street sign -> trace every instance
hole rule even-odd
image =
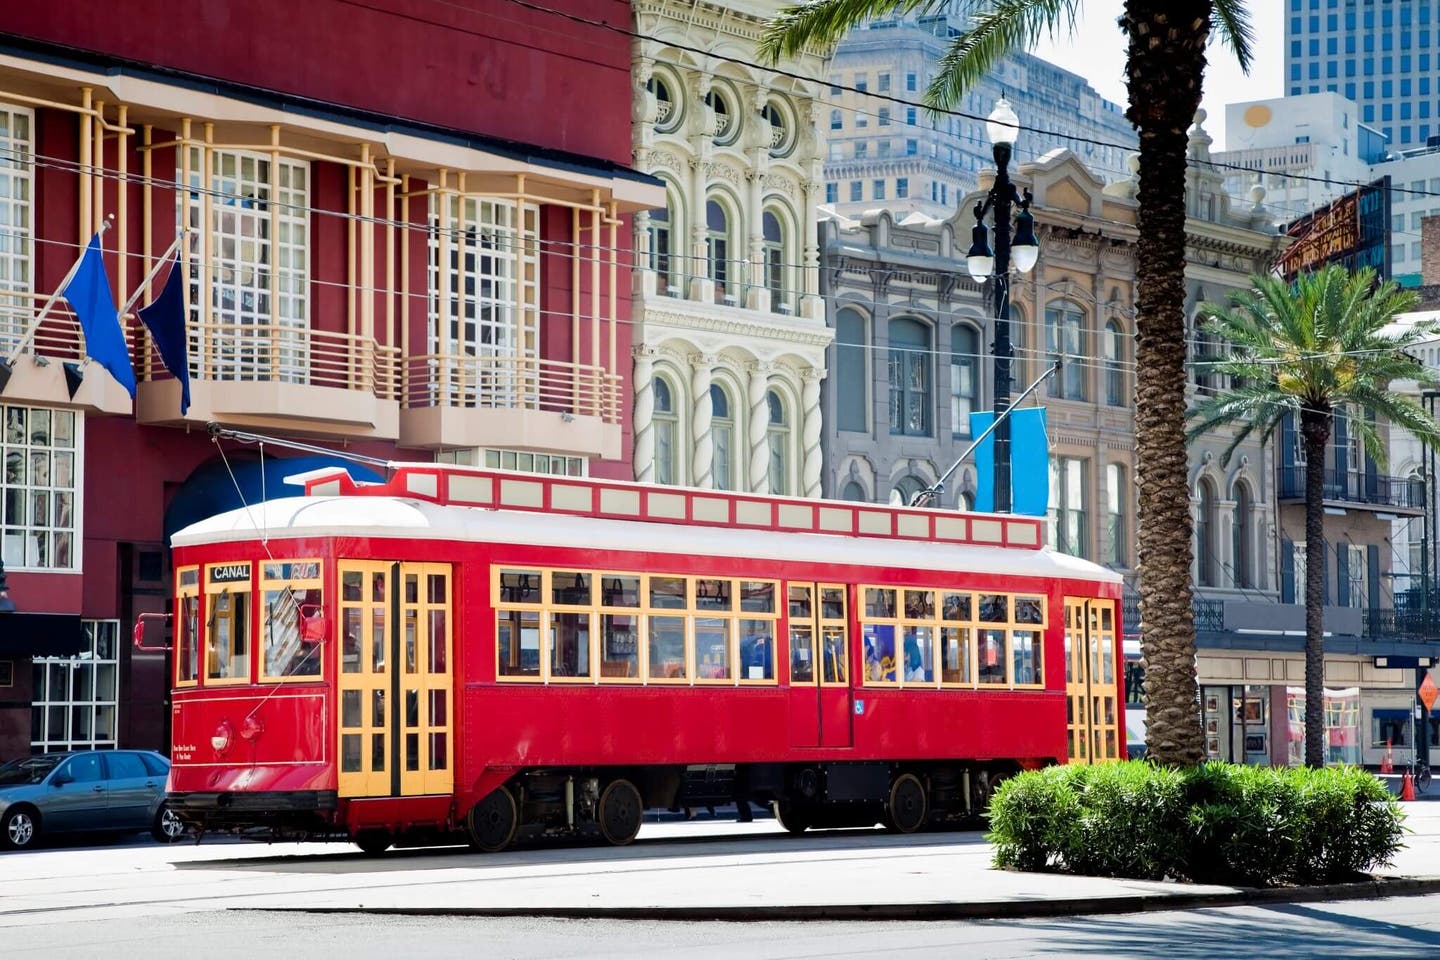
[[[1418,695],[1427,712],[1433,710],[1434,705],[1440,694],[1440,690],[1427,672],[1418,689]]]

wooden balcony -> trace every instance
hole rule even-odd
[[[137,371],[136,417],[142,424],[177,426],[217,421],[230,425],[281,430],[287,433],[327,437],[397,439],[399,435],[399,350],[361,336],[276,324],[190,324],[191,405],[186,415],[180,413],[180,389],[146,339]]]
[[[621,378],[601,367],[529,357],[482,357],[435,354],[405,358],[399,443],[405,447],[424,449],[491,447],[543,450],[581,456],[616,458],[621,455]]]

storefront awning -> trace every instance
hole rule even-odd
[[[0,657],[74,656],[86,648],[88,643],[80,617],[75,615],[26,613],[0,614]]]

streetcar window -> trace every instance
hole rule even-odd
[[[740,675],[742,679],[754,681],[774,680],[774,621],[766,620],[745,619],[740,621]]]
[[[700,680],[728,680],[732,678],[731,657],[731,620],[727,618],[711,617],[697,617],[694,621],[693,641],[696,678]]]
[[[601,575],[601,607],[636,608],[640,606],[641,591],[640,586],[640,577],[635,575]]]
[[[208,627],[206,680],[248,680],[249,592],[227,589],[210,596],[210,611]]]
[[[929,619],[934,617],[934,594],[929,591],[904,590],[905,603],[904,616],[907,619]]]
[[[687,605],[686,580],[682,577],[657,577],[650,577],[650,604],[651,608],[674,609],[684,609]]]
[[[526,570],[501,570],[500,575],[499,603],[517,603],[538,604],[542,602],[542,577],[540,571]]]
[[[942,618],[948,621],[969,621],[972,616],[972,596],[968,593],[947,592],[943,593]]]
[[[728,611],[732,609],[732,582],[727,580],[709,579],[698,579],[696,583],[696,608],[702,610]]]
[[[317,636],[314,630],[315,624],[323,624],[320,566],[319,561],[287,561],[262,564],[262,595],[264,606],[262,613],[261,631],[264,647],[262,653],[262,676],[268,680],[318,677],[321,673],[321,643],[323,634]]]
[[[537,611],[519,610],[499,610],[496,615],[497,619],[496,635],[498,652],[498,672],[500,676],[517,677],[540,677],[540,615]]]
[[[176,684],[183,685],[197,683],[199,679],[200,664],[199,585],[199,568],[194,567],[180,570],[177,576],[176,667]]]
[[[822,683],[843,685],[847,683],[848,670],[847,635],[845,625],[826,624],[821,627],[822,639]]]
[[[865,680],[870,683],[894,683],[896,676],[894,626],[886,624],[866,624],[863,630]]]
[[[1011,634],[1012,678],[1014,684],[1033,684],[1037,682],[1036,659],[1036,652],[1039,646],[1039,632],[1032,630],[1014,630]]]
[[[821,615],[822,619],[845,620],[845,593],[844,588],[836,587],[821,588]]]
[[[970,684],[970,665],[971,629],[967,627],[942,627],[940,633],[942,684]]]
[[[1004,595],[982,594],[979,600],[979,621],[989,623],[1003,623],[1009,620],[1009,608],[1008,597]]]
[[[1044,597],[1018,596],[1015,599],[1015,609],[1014,622],[1024,624],[1044,624]]]
[[[904,659],[903,674],[906,681],[927,683],[934,680],[933,663],[933,629],[927,626],[912,626],[906,625],[904,635]]]
[[[1007,684],[1007,676],[1005,655],[1006,631],[1002,629],[983,629],[978,632],[978,682],[983,685]]]
[[[638,646],[639,618],[632,614],[607,614],[601,614],[602,678],[638,679],[640,675]]]
[[[865,591],[866,600],[865,613],[867,618],[894,618],[896,608],[895,591],[891,589],[869,588]]]
[[[741,608],[742,612],[763,613],[773,613],[775,609],[775,583],[760,581],[741,581]]]
[[[813,627],[808,623],[798,623],[794,621],[793,614],[790,628],[791,676],[791,684],[809,684],[814,682],[813,653]]]
[[[593,674],[590,655],[591,613],[557,612],[550,615],[549,637],[551,662],[550,673],[553,678],[592,678]]]
[[[571,571],[554,571],[552,575],[552,602],[557,605],[574,606],[591,606],[591,574]]]
[[[685,657],[685,632],[686,618],[675,616],[650,616],[648,620],[649,676],[651,680],[684,680],[687,676]],[[652,593],[654,582],[652,578]]]

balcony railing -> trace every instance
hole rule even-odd
[[[57,301],[43,321],[25,352],[33,355],[60,360],[81,360],[83,355],[78,320],[70,310],[67,302],[62,299]],[[0,358],[7,357],[25,336],[44,302],[50,296],[18,291],[2,291],[0,295]],[[130,330],[126,329],[127,343],[131,338]]]
[[[597,418],[608,425],[621,423],[621,378],[601,367],[530,357],[481,357],[434,354],[405,358],[402,406],[407,409],[437,407],[545,410]]]
[[[1323,472],[1323,496],[1325,500],[1419,509],[1424,508],[1424,486],[1422,481],[1362,472],[1351,473],[1328,469]],[[1306,483],[1306,467],[1281,468],[1279,495],[1281,499],[1304,499]]]
[[[1200,635],[1210,635],[1224,632],[1224,601],[1199,598],[1192,598],[1192,609],[1196,632]],[[1139,599],[1132,597],[1122,600],[1122,625],[1126,633],[1133,635],[1139,633],[1140,620]]]

